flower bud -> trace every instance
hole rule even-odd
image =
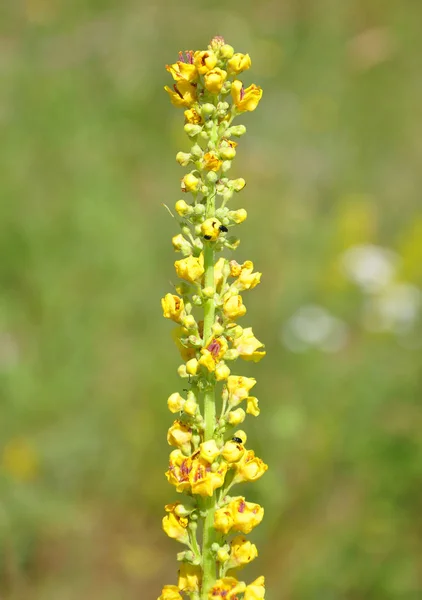
[[[179,412],[182,410],[185,403],[185,399],[178,393],[174,393],[169,396],[169,397],[167,401],[167,405],[170,412],[175,413]]]
[[[182,199],[177,201],[175,205],[175,209],[179,216],[183,217],[192,213],[193,211],[193,207],[189,205],[185,202],[186,201]]]
[[[217,560],[221,563],[227,562],[229,560],[230,556],[228,552],[225,548],[220,548],[217,552]]]
[[[179,366],[177,370],[178,375],[182,378],[186,378],[189,376],[187,372],[186,366],[187,365],[183,364]]]
[[[191,154],[183,152],[178,152],[176,156],[176,160],[180,165],[185,167],[191,162],[192,156]]]
[[[205,214],[205,205],[201,204],[197,204],[194,208],[194,214],[198,216],[201,216]]]
[[[199,145],[198,144],[194,144],[191,148],[191,153],[193,157],[198,158],[202,156],[203,152],[203,151]]]
[[[187,329],[193,329],[197,327],[197,324],[195,319],[193,315],[191,314],[186,316],[182,319],[182,320],[181,324]]]
[[[224,160],[221,167],[222,172],[225,173],[229,171],[231,167],[231,163],[232,164],[230,160]]]
[[[234,48],[228,44],[224,44],[220,49],[220,56],[223,58],[229,59],[233,56],[234,52]]]
[[[235,360],[239,357],[239,353],[238,350],[234,349],[229,349],[225,354],[224,356],[225,360]]]
[[[181,188],[183,192],[188,192],[197,191],[200,181],[193,173],[188,173],[182,178],[181,183]]]
[[[186,134],[190,137],[194,137],[201,133],[202,132],[202,128],[199,124],[186,123],[184,126],[184,130]]]
[[[196,358],[193,358],[188,361],[187,362],[185,366],[186,372],[189,375],[195,375],[197,374],[198,366],[198,362]]]
[[[221,381],[226,380],[229,376],[231,372],[228,366],[220,361],[216,367],[215,372],[215,376],[217,381]]]
[[[239,210],[229,212],[228,216],[231,220],[237,224],[240,224],[246,220],[247,216],[247,211],[244,209],[237,209]]]
[[[220,323],[216,322],[212,325],[212,329],[211,327],[213,337],[217,337],[221,336],[224,332],[224,328]]]
[[[213,104],[209,103],[205,103],[201,108],[201,113],[204,118],[207,117],[208,117],[214,114],[216,110],[216,108]]]
[[[195,400],[186,400],[183,407],[183,411],[187,414],[191,416],[193,416],[197,413],[198,409],[198,405]]]
[[[190,243],[184,238],[182,234],[178,234],[172,238],[172,244],[175,251],[179,251],[181,252],[186,256],[190,255],[192,252],[192,247]]]
[[[214,439],[212,439],[207,441],[200,444],[200,456],[206,461],[211,465],[220,454],[220,450],[217,445]]]
[[[220,156],[222,159],[230,161],[233,160],[236,155],[236,151],[234,147],[226,146],[228,147],[221,147],[220,150]]]
[[[245,420],[246,415],[245,411],[241,408],[238,408],[234,410],[229,412],[227,420],[230,425],[237,425],[241,423]]]
[[[240,137],[246,133],[246,127],[243,125],[236,125],[229,128],[226,133],[227,137],[229,137],[232,135],[237,136],[235,137]]]
[[[212,286],[208,286],[208,287],[203,288],[202,293],[205,298],[209,298],[208,299],[213,297],[215,292],[214,288]]]
[[[204,77],[204,84],[206,89],[212,94],[219,94],[227,77],[227,72],[223,70],[216,66],[215,68],[207,72]]]
[[[205,140],[203,141],[207,141],[209,140],[209,136],[207,132],[205,131],[201,131],[199,135],[200,139]]]
[[[236,192],[238,192],[242,190],[245,186],[246,185],[246,181],[242,178],[237,178],[239,179],[231,180],[229,183],[230,187]]]
[[[214,183],[217,181],[218,177],[217,173],[214,171],[209,171],[206,176],[207,181],[211,182],[209,183]]]

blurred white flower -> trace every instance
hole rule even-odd
[[[316,347],[327,352],[336,352],[342,348],[347,342],[348,336],[348,330],[347,326],[343,321],[332,315],[323,307],[315,305],[307,305],[298,309],[283,326],[281,334],[282,343],[290,350],[294,352],[304,352],[310,347]]]
[[[394,283],[385,288],[378,294],[368,299],[364,312],[364,326],[371,331],[389,331],[399,334],[405,334],[411,332],[417,321],[422,307],[422,291],[418,288],[408,283]]]
[[[399,256],[391,250],[375,245],[368,244],[355,246],[345,251],[341,258],[342,266],[347,277],[361,287],[363,291],[370,293],[374,293],[386,286],[391,282],[395,275],[399,260]]]

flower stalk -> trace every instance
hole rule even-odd
[[[179,61],[166,67],[175,83],[165,88],[173,105],[184,109],[185,121],[184,129],[192,143],[190,152],[177,152],[176,161],[191,170],[181,179],[181,190],[189,200],[179,199],[174,207],[180,219],[181,232],[172,238],[173,248],[183,256],[174,263],[179,281],[162,300],[163,315],[178,324],[172,335],[183,360],[177,372],[185,382],[185,397],[176,391],[168,397],[168,409],[177,417],[168,430],[167,441],[173,447],[166,476],[177,492],[184,495],[182,500],[166,506],[163,528],[167,535],[187,547],[176,556],[180,563],[177,585],[165,585],[158,600],[257,600],[265,597],[264,577],[260,577],[249,585],[238,579],[238,572],[258,555],[257,547],[244,537],[263,519],[264,509],[240,496],[228,496],[235,484],[259,479],[267,469],[267,465],[245,446],[248,438],[243,430],[236,430],[248,414],[259,416],[258,400],[248,394],[256,382],[254,378],[231,374],[236,359],[259,361],[265,354],[264,346],[254,335],[251,327],[242,328],[236,321],[247,312],[241,294],[259,284],[261,275],[249,260],[239,263],[220,255],[226,251],[236,250],[240,241],[229,233],[247,218],[243,208],[229,208],[234,196],[245,187],[244,178],[230,179],[228,173],[236,154],[237,143],[233,139],[247,132],[243,124],[232,125],[233,120],[244,113],[255,110],[262,96],[262,89],[253,84],[245,89],[238,76],[252,65],[249,55],[238,53],[221,38],[216,36],[205,51],[179,53]]]

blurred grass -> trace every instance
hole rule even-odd
[[[421,187],[421,4],[414,2],[292,2],[185,3],[27,0],[3,3],[0,9],[1,140],[0,181],[0,388],[2,397],[0,491],[0,593],[5,600],[73,600],[82,596],[104,600],[157,596],[161,585],[175,581],[175,545],[160,532],[161,507],[174,496],[163,475],[167,458],[165,431],[171,420],[164,401],[179,385],[176,374],[178,359],[158,304],[173,278],[171,238],[176,228],[161,204],[177,201],[180,172],[173,155],[187,144],[182,131],[182,114],[171,107],[161,87],[168,81],[163,65],[172,61],[179,49],[204,47],[213,35],[221,34],[240,51],[250,52],[254,69],[245,78],[263,85],[266,94],[258,111],[245,119],[249,134],[241,142],[234,174],[247,175],[248,185],[240,198],[251,218],[244,225],[239,260],[252,258],[264,275],[262,286],[249,296],[247,321],[267,344],[268,359],[251,369],[258,380],[263,415],[249,426],[251,444],[272,468],[247,494],[266,506],[266,517],[257,535],[261,555],[246,577],[266,572],[270,598],[298,600],[418,600],[422,595],[421,492],[421,352],[402,346],[393,335],[367,333],[359,323],[361,297],[338,268],[340,253],[353,244],[370,242],[395,249],[402,258],[400,277],[422,286]],[[349,323],[349,344],[335,354],[293,354],[281,345],[280,328],[299,305],[320,303]]]

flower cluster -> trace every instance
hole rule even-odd
[[[166,67],[175,83],[165,88],[173,105],[184,109],[185,122],[184,129],[191,140],[190,152],[177,152],[176,161],[190,170],[181,178],[181,191],[186,197],[176,202],[175,211],[180,218],[180,232],[172,238],[173,248],[182,255],[174,264],[179,280],[162,300],[163,316],[175,322],[173,336],[182,360],[177,372],[185,382],[185,394],[175,392],[168,397],[168,408],[176,417],[168,431],[167,440],[172,448],[166,477],[179,493],[185,494],[184,500],[166,506],[163,527],[168,536],[185,545],[186,549],[177,555],[180,562],[178,584],[164,586],[159,600],[181,600],[185,597],[195,600],[258,600],[265,596],[264,578],[260,577],[248,585],[237,578],[237,572],[257,556],[257,547],[244,536],[262,521],[264,509],[240,496],[229,496],[230,489],[238,483],[257,481],[265,472],[268,466],[248,448],[246,432],[237,429],[247,415],[258,416],[260,411],[257,397],[250,395],[256,383],[254,378],[235,374],[234,362],[239,358],[257,363],[265,354],[264,345],[256,338],[251,327],[242,327],[237,321],[247,313],[242,293],[258,286],[261,276],[249,259],[241,263],[217,255],[225,250],[236,250],[240,241],[231,231],[248,217],[243,208],[229,208],[228,204],[245,186],[244,178],[230,179],[228,173],[236,155],[237,139],[247,131],[243,124],[232,125],[233,120],[243,113],[255,110],[262,96],[261,88],[253,84],[245,89],[238,76],[252,65],[249,55],[238,53],[219,36],[211,41],[207,50],[181,53],[177,62]],[[216,390],[221,397],[217,412]]]

